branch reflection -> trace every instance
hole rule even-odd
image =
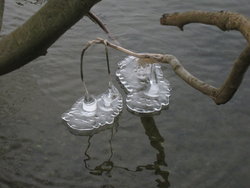
[[[160,175],[163,179],[164,180],[156,179],[156,181],[158,184],[157,186],[161,188],[166,188],[170,186],[170,184],[168,180],[169,172],[167,172],[169,171],[162,169],[167,167],[167,163],[165,161],[165,153],[164,148],[162,145],[163,141],[164,143],[164,139],[161,135],[157,127],[153,118],[154,117],[141,117],[141,121],[144,128],[145,129],[145,133],[148,137],[150,141],[151,146],[157,150],[158,152],[156,155],[156,160],[153,164],[144,166],[138,166],[137,169],[142,169],[144,168],[148,170],[154,170],[155,172],[155,174]]]
[[[111,172],[114,167],[114,165],[111,159],[113,157],[113,153],[112,142],[111,143],[114,133],[114,129],[115,128],[111,129],[111,138],[109,139],[110,155],[108,159],[99,165],[92,169],[88,166],[87,161],[89,161],[91,158],[88,153],[87,153],[90,147],[91,143],[90,141],[93,136],[94,135],[90,136],[89,135],[88,144],[84,154],[88,158],[84,159],[85,168],[89,170],[91,174],[96,175],[102,175],[105,171],[105,174],[111,177]]]
[[[90,168],[87,163],[91,158],[89,154],[88,155],[88,151],[91,145],[91,140],[93,136],[90,136],[88,140],[88,145],[85,151],[85,152],[86,159],[84,159],[84,163],[87,170],[88,169],[91,174],[96,175],[103,175],[104,172],[106,176],[112,177],[111,173],[113,169],[117,168],[118,169],[122,169],[127,171],[137,173],[135,172],[140,172],[144,170],[147,170],[154,171],[155,174],[160,176],[162,178],[158,178],[155,180],[157,183],[157,187],[164,188],[166,188],[170,187],[169,181],[168,180],[169,172],[165,169],[167,168],[167,164],[165,160],[165,153],[164,148],[162,145],[163,141],[164,143],[164,139],[161,135],[156,125],[153,117],[141,117],[141,122],[145,130],[145,133],[148,137],[150,141],[151,146],[157,151],[156,155],[156,159],[152,164],[142,165],[137,166],[134,170],[114,164],[112,160],[113,154],[112,141],[114,134],[115,129],[111,129],[111,136],[109,140],[110,155],[109,158],[100,164],[93,168]]]

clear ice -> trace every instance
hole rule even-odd
[[[70,110],[62,114],[62,119],[66,121],[70,130],[73,134],[82,135],[90,135],[94,134],[102,129],[104,129],[110,125],[113,124],[116,118],[122,110],[123,106],[122,96],[110,80],[108,89],[102,94],[96,97],[91,95],[87,94],[83,97],[77,100],[75,104],[71,108]]]
[[[165,106],[166,108],[169,104],[170,90],[170,86],[168,81],[164,77],[159,63],[150,64],[144,63],[146,64],[139,63],[139,59],[132,56],[128,56],[123,60],[118,63],[118,70],[116,71],[116,75],[128,94],[126,100],[126,104],[129,110],[136,113],[141,114],[149,114],[161,111]]]

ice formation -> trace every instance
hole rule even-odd
[[[150,64],[144,63],[139,62],[138,58],[131,56],[125,57],[125,59],[118,63],[118,70],[116,71],[116,75],[128,94],[126,100],[126,104],[129,110],[136,113],[143,114],[149,114],[161,111],[165,106],[166,108],[169,104],[170,90],[170,86],[168,81],[163,77],[163,73],[161,67],[159,63]]]
[[[117,117],[121,111],[123,107],[123,103],[122,96],[114,85],[109,81],[109,86],[106,92],[96,97],[88,94],[76,101],[76,103],[72,106],[70,110],[62,114],[62,119],[66,121],[69,129],[73,134],[82,135],[90,135],[94,134],[102,129],[104,129],[110,125],[112,125]]]

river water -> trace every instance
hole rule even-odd
[[[60,117],[83,93],[79,72],[79,63],[80,53],[85,43],[97,37],[107,37],[100,29],[87,18],[83,18],[69,30],[48,50],[48,54],[35,60],[22,68],[11,73],[0,77],[0,188],[9,188],[141,188],[167,187],[180,188],[250,188],[250,125],[250,87],[250,74],[248,70],[242,84],[232,100],[226,104],[218,106],[210,99],[184,83],[167,65],[163,65],[164,74],[171,84],[172,89],[169,109],[153,117],[141,118],[130,113],[125,108],[114,128],[103,131],[91,137],[74,135],[69,132]],[[214,27],[198,24],[191,24],[185,27],[184,33],[175,27],[159,25],[159,19],[163,13],[169,13],[178,11],[197,10],[217,11],[224,10],[236,11],[250,17],[250,3],[246,0],[199,1],[195,0],[157,0],[153,1],[125,0],[103,0],[92,9],[103,21],[118,41],[125,47],[138,52],[146,52],[167,53],[176,55],[186,68],[195,75],[207,82],[216,86],[220,86],[228,73],[234,61],[247,43],[237,31],[223,32]],[[86,58],[85,70],[87,86],[92,94],[99,94],[107,89],[108,79],[103,46],[97,46],[88,51]],[[33,5],[28,3],[23,6],[17,5],[15,1],[6,0],[2,35],[7,34],[20,25],[43,5]],[[113,78],[118,62],[127,55],[111,50],[111,67]],[[124,96],[124,91],[115,83]]]

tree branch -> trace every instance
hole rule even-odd
[[[99,26],[105,33],[109,34],[110,33],[108,29],[102,22],[99,18],[99,17],[95,15],[95,14],[90,11],[89,12],[87,15],[92,21],[98,25],[99,25]]]
[[[242,53],[239,58],[236,62],[231,72],[225,82],[221,88],[217,88],[202,81],[188,72],[175,56],[167,54],[140,53],[137,53],[110,42],[106,40],[101,38],[96,39],[88,42],[84,48],[83,52],[87,50],[91,46],[94,44],[103,44],[108,46],[112,48],[127,54],[141,59],[140,63],[154,63],[159,62],[163,63],[170,64],[174,72],[188,84],[204,94],[208,96],[214,100],[216,104],[223,104],[229,101],[237,90],[243,78],[244,74],[248,67],[250,58],[249,47],[246,48]]]
[[[149,54],[151,53],[144,54],[140,53],[136,53],[117,45],[111,43],[106,41],[107,45],[115,49],[144,60],[140,62],[146,62],[150,63],[159,62],[170,64],[175,73],[187,83],[199,91],[213,99],[216,104],[223,104],[229,101],[233,96],[239,87],[242,81],[244,74],[247,70],[250,64],[250,45],[246,47],[235,62],[228,77],[220,88],[217,88],[200,80],[185,69],[178,59],[172,55],[164,54]],[[161,24],[166,25],[170,25],[179,27],[182,31],[185,25],[191,23],[201,23],[205,24],[214,25],[218,27],[224,31],[229,30],[239,30],[248,42],[250,44],[250,22],[247,18],[240,14],[236,13],[222,11],[218,12],[212,12],[192,11],[189,12],[168,14],[164,14],[161,19]],[[99,38],[99,39],[92,41],[88,44],[89,46],[94,43],[105,43],[105,40]]]
[[[89,11],[89,13],[87,15],[90,19],[91,20],[101,28],[108,36],[108,37],[114,41],[119,44],[119,42],[113,37],[108,29],[105,25],[100,19],[98,16],[93,13],[94,12]]]
[[[199,23],[217,26],[219,28],[224,31],[235,30],[236,30],[240,31],[247,41],[250,43],[250,23],[249,19],[244,16],[240,14],[226,11],[215,12],[195,11],[187,11],[189,12],[177,13],[169,14],[165,14],[161,17],[160,22],[162,25],[175,26],[179,27],[182,31],[183,27],[187,24],[194,23]]]
[[[168,14],[164,14],[160,20],[161,24],[164,25],[176,26],[183,30],[184,25],[191,23],[200,23],[205,24],[214,25],[218,27],[223,31],[234,30],[238,30],[245,38],[250,45],[250,23],[249,19],[240,14],[236,13],[222,11],[218,12],[211,12],[193,11],[188,12]],[[223,104],[229,101],[237,90],[241,83],[244,76],[244,74],[247,70],[250,63],[250,46],[248,45],[243,51],[235,62],[233,66],[229,75],[224,83],[220,88],[216,89],[204,83],[202,83],[209,86],[206,88],[206,92],[202,88],[202,91],[196,87],[193,83],[189,82],[188,83],[195,88],[204,93],[211,93],[207,95],[213,98],[216,104]]]
[[[101,0],[49,0],[41,9],[21,26],[11,33],[3,38],[0,42],[0,75],[2,75],[12,71],[22,66],[36,58],[47,53],[47,49],[66,31],[79,20],[85,15],[89,13],[90,8]]]
[[[86,45],[83,50],[83,52],[87,50],[91,45],[96,44],[103,44],[108,46],[112,48],[127,54],[141,59],[140,63],[154,63],[159,62],[163,63],[170,64],[175,73],[183,79],[187,83],[201,92],[213,98],[216,96],[217,90],[216,88],[200,80],[191,74],[186,70],[175,56],[167,54],[163,54],[145,53],[137,53],[117,45],[110,42],[106,40],[101,38],[97,38],[96,40],[89,41]]]

